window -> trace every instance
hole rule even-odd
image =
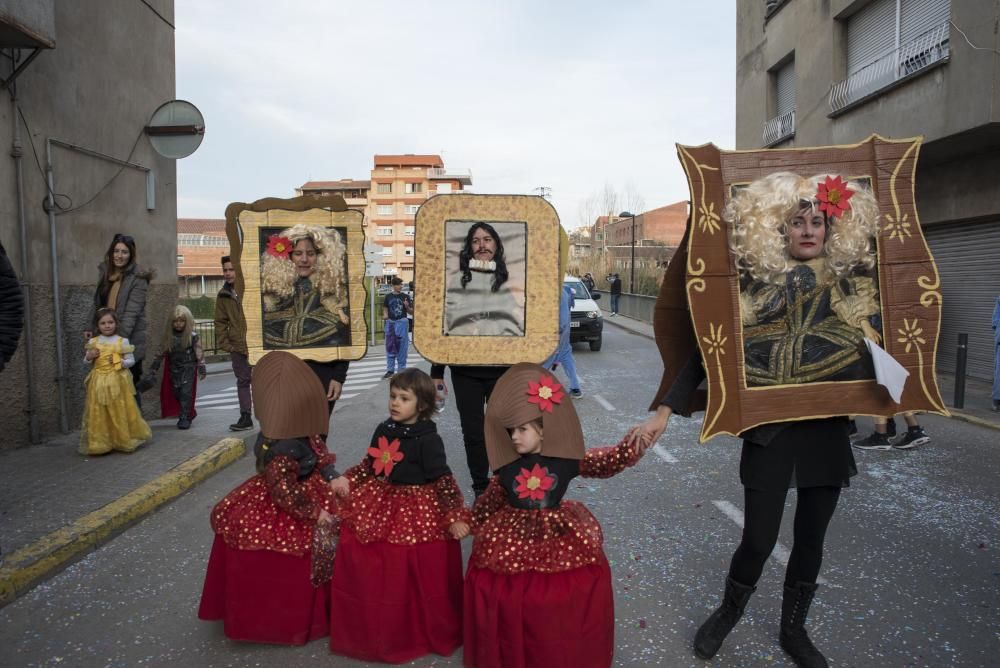
[[[385,256],[392,256],[393,254],[393,248],[391,247],[383,247],[382,250],[382,255]]]
[[[393,215],[393,205],[377,205],[377,214],[381,216],[389,216]]]
[[[404,210],[405,214],[410,215],[415,215],[419,209],[419,205],[405,205]]]
[[[377,188],[376,192],[380,194],[390,194],[392,191],[392,183],[377,183]]]
[[[377,236],[392,236],[393,232],[393,228],[390,226],[379,226],[377,229]]]
[[[184,260],[184,256],[180,254],[176,255],[177,260],[177,264],[179,265],[183,264]]]
[[[834,85],[830,94],[831,110],[836,113],[909,76],[949,58],[950,16],[951,0],[874,0],[847,19],[847,50],[846,57],[848,78]]]
[[[795,77],[794,58],[772,71],[773,91],[775,107],[775,116],[764,124],[763,138],[765,146],[771,146],[795,135]]]
[[[414,236],[415,232],[415,227],[413,226],[406,226],[404,229],[404,234],[407,236]]]
[[[413,194],[422,192],[423,187],[423,183],[405,183],[404,186],[404,192],[407,194]]]
[[[452,192],[452,184],[448,183],[439,183],[437,186],[437,194],[447,194]]]
[[[411,247],[406,247],[404,250],[404,255],[407,256],[413,256],[414,254],[414,249]]]

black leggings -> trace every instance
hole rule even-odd
[[[820,571],[825,534],[838,502],[841,489],[837,487],[812,487],[799,489],[794,521],[793,544],[785,576],[785,585],[793,585],[797,582],[815,583]],[[745,488],[745,518],[742,539],[732,559],[729,575],[733,580],[748,586],[756,586],[764,566],[774,547],[778,537],[787,491],[764,491]]]

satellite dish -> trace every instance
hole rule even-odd
[[[172,159],[184,158],[192,154],[200,145],[204,137],[205,129],[204,117],[195,105],[183,100],[173,100],[162,105],[155,111],[145,131],[153,147],[161,156]]]

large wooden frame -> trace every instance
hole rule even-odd
[[[249,362],[254,364],[267,353],[278,348],[264,346],[263,309],[260,274],[261,247],[259,229],[264,228],[285,228],[300,224],[342,230],[347,250],[346,257],[350,326],[350,345],[318,347],[280,348],[301,358],[325,362],[339,360],[358,360],[367,352],[367,328],[364,315],[367,294],[364,283],[365,262],[363,254],[364,234],[362,212],[348,208],[341,196],[303,196],[289,199],[265,198],[251,203],[232,203],[226,208],[227,231],[233,264],[237,274],[235,284],[240,295],[247,326],[247,341]]]
[[[420,207],[415,222],[415,284],[414,345],[423,357],[435,363],[469,365],[505,365],[521,362],[542,362],[554,351],[558,343],[558,312],[562,277],[560,273],[560,225],[557,213],[545,199],[535,196],[453,194],[434,196]],[[524,336],[445,336],[445,316],[448,285],[447,232],[449,224],[479,222],[523,225],[526,232],[524,271]]]
[[[914,195],[915,172],[921,139],[890,140],[874,135],[859,144],[846,146],[752,151],[723,151],[713,145],[677,147],[691,191],[691,211],[686,234],[665,276],[654,313],[654,330],[666,371],[651,409],[656,406],[697,344],[708,377],[707,390],[681,411],[706,410],[700,440],[720,434],[736,435],[759,424],[848,414],[891,415],[912,410],[947,414],[937,385],[935,363],[942,303],[939,275],[919,224]],[[895,403],[875,380],[823,382],[748,388],[745,379],[743,331],[740,315],[738,277],[729,245],[728,224],[720,218],[733,188],[778,171],[790,171],[805,176],[822,173],[835,173],[869,179],[879,204],[878,273],[885,350],[910,372],[900,403]]]

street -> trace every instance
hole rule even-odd
[[[835,666],[993,666],[1000,651],[1000,526],[1000,440],[996,431],[933,415],[921,418],[933,442],[911,451],[854,451],[860,473],[844,493],[828,533],[821,585],[809,621],[810,634]],[[299,648],[232,643],[223,636],[221,624],[201,622],[195,617],[212,535],[207,518],[214,503],[253,472],[253,458],[245,457],[0,611],[0,664],[7,666],[295,666],[368,665],[330,654],[324,640]],[[659,443],[636,467],[608,480],[575,479],[568,495],[587,504],[601,522],[614,579],[617,623],[615,666],[701,666],[690,649],[696,628],[719,602],[730,557],[739,539],[743,501],[738,477],[739,441],[728,436],[697,444],[700,415],[693,419],[674,418]],[[644,416],[662,368],[653,342],[607,324],[601,353],[574,346],[584,396],[576,404],[589,447],[612,444]],[[790,492],[781,537],[744,617],[711,665],[728,666],[792,665],[777,642],[784,559],[790,546],[795,492]],[[354,364],[335,414],[329,444],[343,470],[361,459],[376,422],[385,419],[388,382],[379,380],[384,369],[374,360]],[[238,418],[232,374],[210,376],[199,388],[199,428],[219,428]],[[437,419],[454,471],[469,501],[470,484],[452,397]],[[461,654],[449,658],[425,657],[412,666],[461,666]]]

